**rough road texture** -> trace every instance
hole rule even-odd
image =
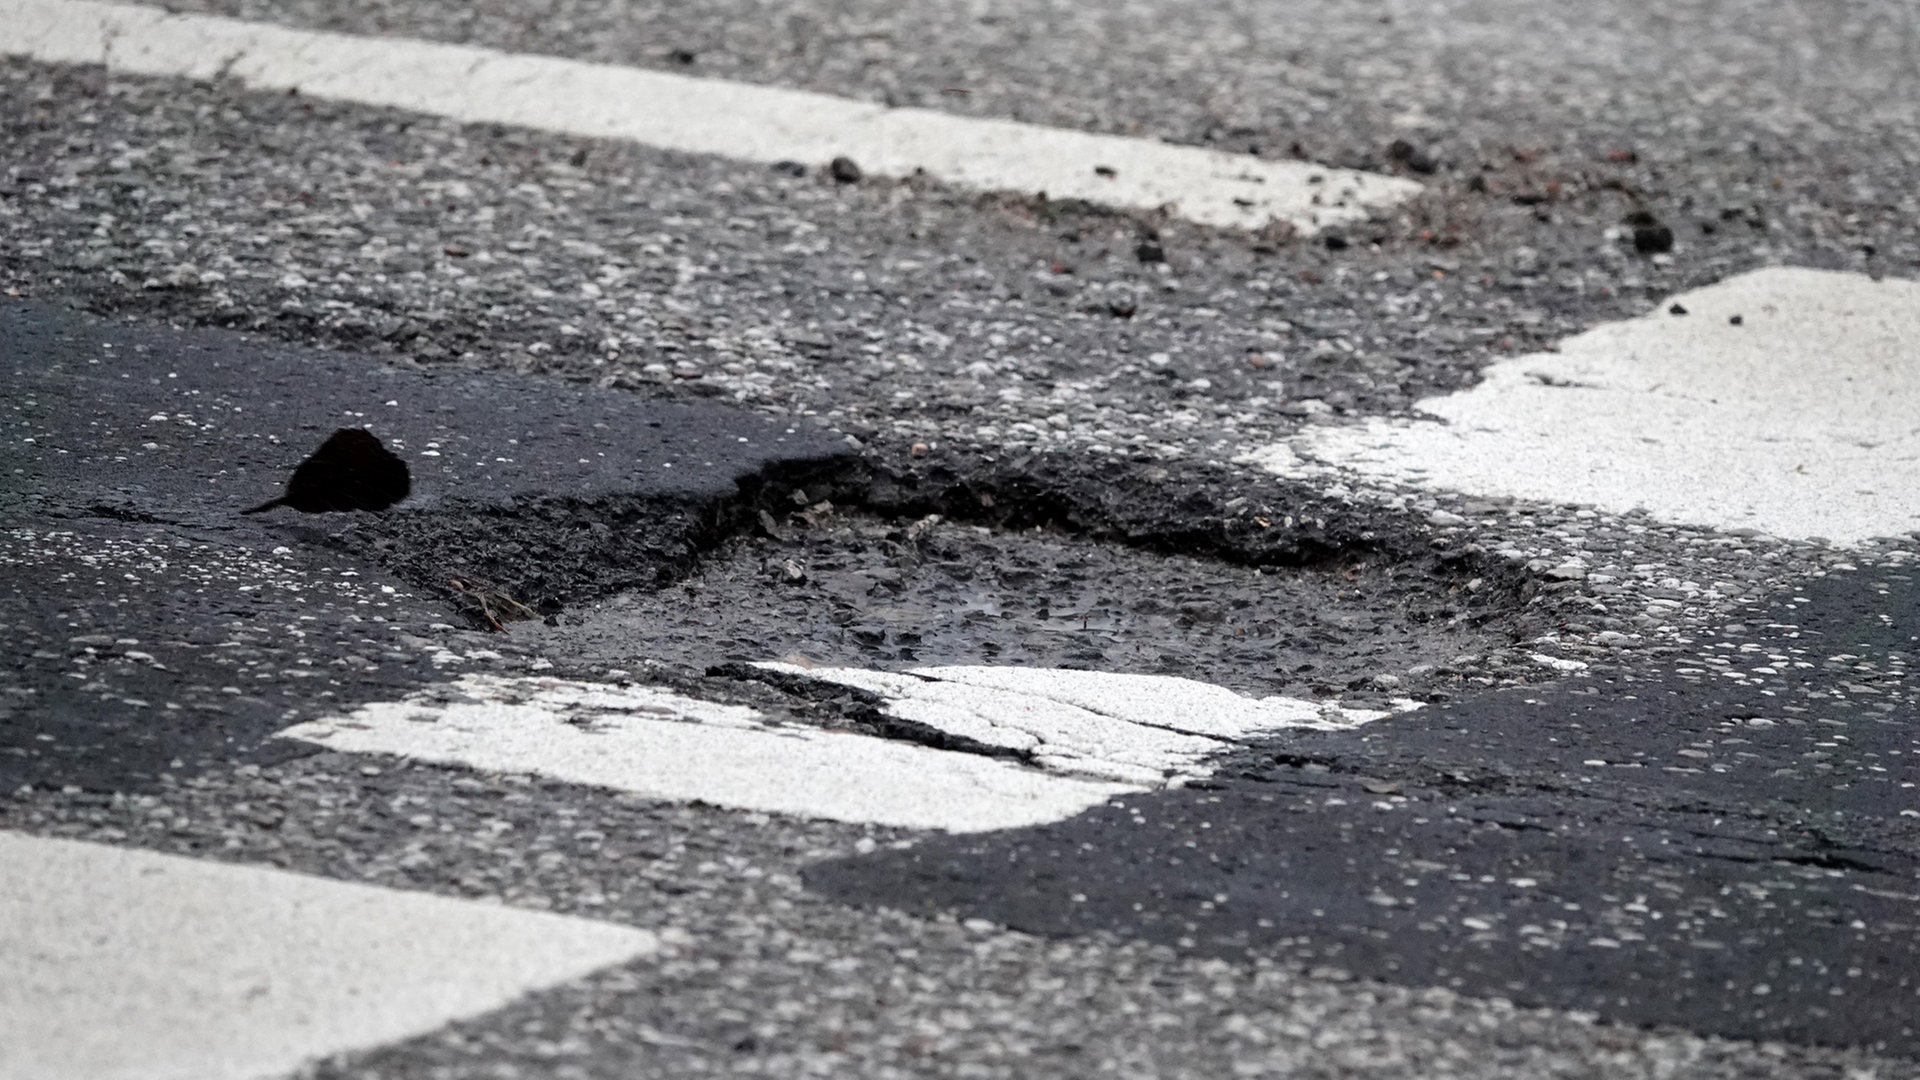
[[[1751,612],[1753,622],[1662,664],[1615,669],[1548,688],[1510,688],[1393,718],[1350,733],[1296,733],[1237,759],[1201,790],[1131,797],[1062,824],[998,836],[955,838],[818,867],[807,880],[836,897],[988,919],[1035,933],[1076,934],[1113,930],[1219,957],[1283,955],[1361,975],[1573,1008],[1636,1024],[1672,1023],[1734,1037],[1855,1044],[1910,1057],[1920,1048],[1914,1010],[1897,1006],[1920,995],[1920,956],[1911,933],[1911,883],[1920,871],[1920,817],[1912,809],[1920,755],[1909,672],[1920,636],[1920,600],[1911,559],[1889,567],[1838,574],[1806,585],[1804,595]],[[1861,615],[1860,593],[1887,595],[1900,620]]]
[[[1470,385],[1484,364],[1647,309],[1670,294],[1770,263],[1920,275],[1912,5],[1853,1],[1687,0],[1673,4],[1055,2],[893,5],[843,0],[772,12],[758,3],[246,3],[218,9],[298,24],[474,41],[1398,172],[1429,186],[1406,210],[1322,239],[1218,233],[1074,203],[778,171],[254,93],[13,63],[0,70],[0,288],[55,306],[471,372],[556,375],[650,399],[726,398],[782,425],[817,418],[862,440],[862,460],[756,500],[763,510],[703,531],[701,563],[618,498],[497,504],[451,531],[271,521],[261,534],[68,508],[6,539],[5,589],[50,601],[45,612],[0,615],[24,665],[7,669],[10,734],[0,824],[604,917],[683,934],[670,961],[580,984],[415,1042],[321,1066],[334,1076],[1027,1075],[1848,1078],[1912,1075],[1864,1046],[1902,1047],[1912,922],[1884,892],[1913,893],[1908,808],[1872,801],[1899,745],[1873,720],[1912,714],[1890,642],[1830,651],[1778,638],[1791,598],[1894,617],[1902,537],[1852,553],[1556,507],[1434,496],[1378,505],[1221,466],[1237,451]],[[702,587],[738,606],[712,623],[743,656],[760,640],[873,663],[952,643],[945,603],[998,604],[989,639],[1009,655],[1127,658],[1127,637],[1164,618],[1168,652],[1226,683],[1426,696],[1428,712],[1385,722],[1418,749],[1319,735],[1248,750],[1217,789],[1133,800],[1070,831],[893,852],[902,834],[620,799],[595,791],[337,755],[233,764],[273,722],[473,671],[634,677],[647,650],[592,638],[600,589],[624,583],[668,654],[645,671],[684,689],[824,723],[858,724],[859,707],[705,670],[690,644]],[[1821,1034],[1854,1049],[1738,1041],[1511,1006],[1506,995],[1724,1031]],[[1181,580],[1231,595],[1273,589],[1290,637],[1264,627],[1259,604],[1182,611]],[[1688,705],[1691,723],[1658,731],[1609,705],[1642,687]],[[1100,629],[1078,600],[1105,571],[1145,580]],[[481,633],[489,609],[552,590],[556,621]],[[254,502],[311,446],[288,444],[248,459]],[[617,575],[564,543],[602,527],[595,549],[641,558]],[[438,580],[451,556],[484,569],[464,592]],[[864,609],[930,618],[919,643]],[[1274,643],[1289,663],[1235,648],[1235,627]],[[1422,631],[1462,651],[1435,663],[1413,645]],[[1893,965],[1853,964],[1863,931]],[[965,582],[942,566],[965,557],[993,563]],[[937,912],[1000,916],[1058,939]],[[1833,783],[1838,820],[1811,812]]]

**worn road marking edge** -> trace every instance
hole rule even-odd
[[[297,724],[279,734],[344,752],[382,754],[488,771],[525,773],[661,799],[856,823],[967,833],[1062,821],[1118,795],[1176,785],[1211,774],[1210,759],[1241,740],[1290,728],[1343,729],[1385,718],[1391,713],[1276,697],[1254,699],[1212,684],[1166,676],[1007,667],[953,666],[898,673],[768,662],[757,666],[771,671],[859,688],[880,695],[889,714],[1032,759],[1021,761],[775,721],[751,708],[707,702],[651,686],[598,684],[556,678],[471,674],[396,701],[366,704],[345,715]]]
[[[869,173],[900,178],[920,171],[965,189],[1028,192],[1147,211],[1170,204],[1180,217],[1214,227],[1259,229],[1278,219],[1307,234],[1405,200],[1422,189],[1417,183],[1394,177],[1002,120],[970,118],[919,108],[896,108],[816,93],[460,45],[305,30],[93,0],[0,0],[0,52],[51,63],[100,64],[119,73],[199,79],[231,78],[251,87],[441,116],[464,122],[498,123],[756,162],[796,161],[818,165],[848,155]]]
[[[1752,529],[1786,539],[1823,539],[1843,547],[1920,531],[1920,370],[1912,344],[1920,339],[1920,282],[1803,268],[1772,266],[1665,298],[1646,315],[1600,325],[1559,343],[1558,350],[1498,361],[1468,390],[1417,402],[1418,417],[1316,424],[1286,443],[1252,449],[1237,460],[1292,478],[1382,492],[1437,490],[1591,507],[1615,515],[1643,509],[1662,522],[1725,529]]]
[[[249,866],[0,831],[0,1054],[0,1075],[58,1080],[175,1077],[228,1080],[285,1074],[318,1057],[391,1043],[503,1006],[524,994],[658,951],[662,943],[654,932],[613,924]]]
[[[525,773],[671,801],[698,801],[729,808],[865,824],[964,832],[1020,827],[1066,819],[1113,796],[1143,790],[1139,785],[1048,772],[999,758],[941,750],[853,733],[773,723],[753,709],[701,701],[654,687],[601,685],[557,679],[467,675],[450,687],[429,688],[402,701],[364,705],[345,716],[295,725],[279,734],[339,751],[385,754],[490,772]]]

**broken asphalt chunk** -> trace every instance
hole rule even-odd
[[[407,464],[388,449],[369,431],[359,428],[343,428],[334,432],[318,449],[295,468],[283,495],[241,512],[248,515],[284,506],[306,513],[385,510],[406,498],[412,486]]]

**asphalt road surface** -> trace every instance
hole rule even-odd
[[[909,1076],[1899,1078],[1920,1067],[1920,301],[1920,13],[1898,2],[1430,3],[691,3],[192,0],[156,7],[4,0],[0,8],[0,945],[0,1078]],[[256,512],[337,429],[367,430],[407,468],[408,497],[385,510]],[[367,457],[301,469],[332,500],[364,496]]]

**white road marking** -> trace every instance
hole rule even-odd
[[[124,848],[0,833],[0,1076],[41,1080],[243,1080],[287,1073],[313,1058],[411,1037],[506,1004],[523,994],[658,950],[655,934],[621,926],[257,868],[200,861]]]
[[[820,94],[457,45],[343,35],[85,0],[0,0],[0,52],[48,62],[102,64],[116,72],[201,79],[230,77],[252,87],[450,117],[639,143],[663,149],[769,163],[786,159],[819,165],[844,154],[872,174],[901,177],[919,170],[965,189],[1033,192],[1143,210],[1173,203],[1179,216],[1210,226],[1257,229],[1278,218],[1307,233],[1404,200],[1421,190],[1414,182],[1386,176],[1006,121],[967,118],[925,109],[895,108]]]
[[[855,687],[884,696],[888,714],[986,744],[1028,752],[1037,763],[1057,772],[1156,787],[1209,775],[1206,758],[1230,748],[1234,740],[1286,728],[1345,729],[1391,715],[1281,697],[1249,698],[1222,687],[1177,677],[1055,669],[972,666],[926,667],[900,672],[768,662],[757,667]]]
[[[303,723],[280,733],[342,751],[388,754],[497,772],[523,772],[659,798],[826,819],[962,832],[1018,827],[1064,819],[1115,795],[1139,790],[1130,785],[1054,775],[999,759],[814,728],[766,723],[755,710],[700,701],[650,687],[618,687],[543,678],[512,679],[470,674],[451,687],[422,692],[400,702],[369,704],[340,719]]]
[[[1920,528],[1920,283],[1827,271],[1776,268],[1755,271],[1666,300],[1645,317],[1601,326],[1561,343],[1560,351],[1499,362],[1470,390],[1418,403],[1438,420],[1371,420],[1358,426],[1317,426],[1292,445],[1260,449],[1240,459],[1295,477],[1354,476],[1369,481],[1558,503],[1586,503],[1617,514],[1641,507],[1665,521],[1725,528],[1748,527],[1785,538],[1824,537],[1843,546]]]

